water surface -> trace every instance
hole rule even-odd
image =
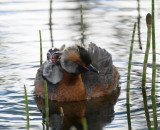
[[[86,103],[92,105],[85,105],[81,110],[86,109],[82,113],[81,119],[85,117],[90,128],[105,129],[128,129],[126,106],[126,83],[128,60],[130,43],[132,32],[134,22],[138,22],[139,26],[136,31],[132,64],[131,79],[131,120],[133,129],[147,129],[147,123],[145,115],[142,93],[141,86],[141,81],[144,55],[146,43],[146,34],[147,30],[145,22],[145,15],[151,11],[151,0],[140,0],[138,9],[138,0],[82,0],[54,0],[53,5],[52,26],[54,46],[59,47],[64,44],[73,44],[80,41],[81,36],[80,13],[80,5],[82,4],[84,8],[85,37],[86,35],[85,44],[93,42],[109,51],[112,55],[113,60],[119,71],[121,76],[120,82],[121,92],[120,96],[115,102],[111,101],[106,103],[99,109],[94,109],[91,102]],[[0,129],[25,129],[26,127],[24,104],[24,91],[23,85],[26,84],[28,95],[30,115],[30,124],[31,129],[42,129],[42,115],[43,111],[38,107],[33,95],[34,86],[33,85],[34,79],[36,72],[39,67],[39,28],[42,32],[43,48],[43,59],[46,60],[46,53],[51,46],[51,42],[49,26],[49,0],[1,0],[0,5]],[[159,44],[160,40],[160,17],[159,10],[160,2],[156,0],[156,9],[155,14],[156,26],[157,60],[157,81],[156,85],[157,107],[158,121],[160,125],[160,95],[160,86],[159,82],[160,70],[159,71],[160,61],[159,54],[160,48]],[[150,51],[149,61],[147,73],[147,82],[146,86],[148,106],[150,115],[152,118],[151,95],[152,69],[152,51]],[[101,116],[97,117],[94,113],[99,112]],[[96,118],[99,119],[99,124],[93,124],[96,122]],[[142,49],[139,49],[139,43],[141,42]],[[154,120],[150,118],[152,125]],[[53,110],[53,114],[58,112]],[[72,104],[65,107],[71,106],[76,104]],[[84,106],[80,102],[80,106]],[[106,117],[106,121],[102,119]],[[54,106],[59,105],[53,104]]]

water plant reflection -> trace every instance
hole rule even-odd
[[[138,39],[139,45],[139,49],[142,49],[141,36],[141,30],[140,23],[141,25],[140,19],[141,21],[140,8],[140,0],[137,0],[137,7],[138,15],[137,19],[138,29]]]
[[[106,124],[107,123],[111,123],[114,118],[114,106],[116,103],[120,93],[120,89],[118,86],[117,88],[114,92],[109,95],[88,101],[72,102],[61,102],[49,101],[49,127],[52,129],[65,129],[63,130],[69,129],[74,126],[75,127],[78,129],[83,129],[83,124],[85,118],[86,120],[86,121],[88,129],[97,130],[99,130],[103,128]],[[43,119],[45,118],[45,101],[42,99],[38,97],[35,97],[35,100],[40,111],[41,111]],[[64,112],[64,116],[61,115],[60,107],[61,108],[62,107]]]

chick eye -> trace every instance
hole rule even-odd
[[[52,59],[54,61],[56,61],[56,57],[57,58],[55,55]]]

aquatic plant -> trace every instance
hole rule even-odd
[[[45,89],[45,104],[46,118],[46,126],[47,130],[49,129],[49,111],[48,98],[48,94],[47,83],[45,79],[44,83]]]
[[[27,130],[29,130],[29,113],[28,102],[27,95],[26,86],[24,84],[24,91],[25,97],[24,95],[25,99],[25,104],[26,114],[27,126]]]
[[[81,34],[82,38],[81,36],[81,42],[83,46],[85,46],[84,43],[84,33],[85,29],[84,29],[83,16],[83,6],[81,4],[80,8],[81,16]]]
[[[39,30],[40,42],[40,67],[42,65],[43,61],[42,46],[42,41],[41,34],[41,30]]]
[[[87,121],[85,117],[83,117],[82,120],[83,130],[88,130]]]
[[[136,27],[136,23],[134,23],[134,27],[133,30],[131,43],[130,50],[129,60],[128,65],[128,70],[127,83],[127,90],[126,88],[127,92],[127,104],[130,104],[129,101],[130,85],[130,79],[131,65],[132,57],[133,47],[134,39]]]
[[[143,100],[145,113],[147,124],[148,129],[151,130],[151,124],[149,112],[148,108],[147,97],[146,91],[145,87],[142,87],[142,90]]]
[[[127,87],[126,92],[127,90],[126,95],[127,98],[126,101],[127,99],[126,103],[127,107],[127,111],[128,125],[129,130],[131,130],[131,126],[130,111],[130,79],[131,65],[132,58],[133,46],[135,34],[136,27],[136,23],[134,23],[134,26],[132,36],[131,44],[130,48],[130,52],[128,66],[128,70],[127,83]]]
[[[64,116],[64,114],[63,109],[64,108],[60,107],[60,114],[63,118]]]
[[[144,87],[146,82],[146,73],[147,69],[148,57],[150,48],[151,34],[151,15],[149,12],[146,17],[146,22],[148,30],[147,33],[147,42],[145,54],[143,68],[142,83],[142,87]]]
[[[151,15],[149,12],[146,17],[146,22],[148,31],[147,29],[147,41],[145,54],[143,68],[142,83],[142,90],[143,100],[145,113],[147,124],[149,130],[151,129],[151,125],[149,112],[148,109],[147,96],[145,87],[146,79],[146,74],[148,59],[149,51],[150,47],[151,35]]]
[[[128,126],[128,130],[129,130],[133,129],[131,128],[131,124],[130,111],[130,105],[129,104],[125,104],[127,105],[127,114]]]
[[[154,12],[154,0],[152,0],[152,54],[153,52],[152,56],[153,54],[152,63],[152,102],[153,116],[154,125],[154,129],[157,129],[158,127],[157,121],[157,117],[156,102],[155,88],[156,76],[156,50],[155,35],[155,27]]]
[[[141,17],[140,12],[140,0],[137,0],[138,5],[137,6],[138,16],[137,20],[138,26],[138,35],[139,45],[139,49],[142,49],[141,38],[141,33],[140,28],[141,30],[140,24],[141,22],[140,21]]]
[[[52,49],[54,45],[53,44],[53,39],[52,26],[52,0],[50,0],[50,4],[49,15],[49,26],[50,32],[51,44]]]

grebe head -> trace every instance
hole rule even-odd
[[[60,61],[62,68],[66,70],[69,73],[77,74],[82,73],[88,71],[98,72],[98,70],[94,67],[92,66],[91,62],[91,58],[88,52],[82,47],[77,45],[75,46],[69,47],[63,51],[63,54],[61,56]]]

